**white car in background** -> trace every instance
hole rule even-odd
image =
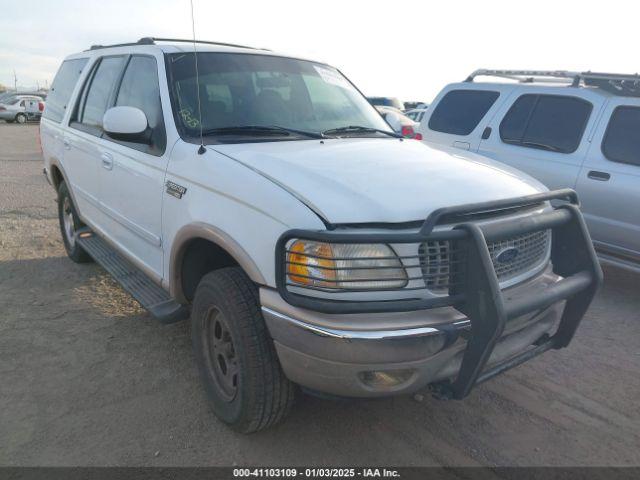
[[[407,111],[403,113],[412,120],[418,123],[420,123],[425,114],[427,110],[426,106],[425,108],[416,108]]]
[[[418,126],[418,122],[414,121],[401,111],[393,107],[381,106],[376,106],[376,108],[395,132],[399,133],[408,138],[416,138],[416,127]]]
[[[4,120],[8,123],[16,122],[22,124],[26,123],[29,120],[38,120],[41,116],[45,105],[42,97],[22,95],[16,95],[5,103],[0,103],[0,119]]]

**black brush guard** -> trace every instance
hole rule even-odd
[[[512,199],[451,207],[436,210],[428,217],[418,233],[342,233],[334,231],[322,231],[290,230],[282,235],[276,246],[276,280],[278,291],[285,300],[292,305],[321,312],[338,314],[407,311],[449,306],[453,306],[470,318],[471,332],[458,374],[454,381],[441,382],[433,387],[439,397],[461,399],[466,397],[474,386],[524,362],[550,349],[560,349],[568,345],[602,281],[603,275],[583,218],[578,207],[578,199],[574,190],[566,189]],[[449,295],[435,298],[382,301],[345,301],[311,297],[290,292],[286,269],[288,242],[293,239],[304,239],[324,242],[347,243],[419,243],[437,240],[450,240],[458,242],[466,251],[465,273],[462,285],[449,289]],[[554,273],[564,278],[546,289],[543,294],[505,303],[487,244],[489,242],[546,229],[552,230],[551,259]],[[553,336],[543,339],[522,353],[489,369],[485,367],[498,340],[501,336],[508,320],[541,310],[566,299],[558,329]],[[507,218],[482,226],[469,222],[460,223],[451,230],[433,232],[433,228],[444,219],[453,219],[467,215],[537,205],[550,200],[561,200],[565,202],[548,211],[514,219]]]

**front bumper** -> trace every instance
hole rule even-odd
[[[263,315],[274,341],[283,370],[290,380],[311,390],[346,397],[373,397],[411,393],[433,383],[453,377],[459,369],[467,342],[471,332],[471,322],[467,317],[451,307],[400,313],[329,315],[289,306],[274,290],[262,289],[260,293]],[[489,367],[511,358],[551,331],[558,323],[562,310],[562,302],[535,313],[509,321],[487,364]],[[527,295],[539,293],[561,279],[549,270],[534,279],[504,292],[511,299],[520,299]],[[383,372],[390,380],[384,384],[372,384],[369,380],[372,372]],[[401,372],[406,376],[397,382],[393,380],[394,372]]]
[[[264,314],[286,374],[294,381],[309,388],[339,395],[358,396],[374,396],[411,391],[438,380],[437,390],[442,397],[465,398],[475,385],[550,349],[559,349],[568,345],[602,280],[602,273],[573,191],[566,190],[510,200],[442,209],[428,217],[418,235],[292,231],[285,233],[278,244],[276,269],[278,293],[262,289],[261,297]],[[456,238],[466,253],[464,278],[461,285],[449,289],[449,296],[403,301],[351,302],[312,298],[289,292],[285,267],[287,242],[292,238],[344,243],[417,242],[444,236]],[[501,290],[487,245],[489,241],[546,229],[552,229],[551,258],[553,269],[517,288]],[[463,217],[472,213],[503,209],[557,199],[570,200],[550,211],[513,220],[508,218],[485,226],[463,221],[450,231],[433,233],[433,228],[440,218]],[[359,323],[354,321],[354,315],[362,315]],[[377,329],[376,325],[386,323],[388,327]],[[557,323],[556,333],[549,334]],[[350,323],[356,328],[343,328]]]

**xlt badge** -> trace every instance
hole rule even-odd
[[[187,189],[187,188],[170,181],[166,181],[166,192],[171,195],[179,199],[181,199],[184,194],[186,193]]]

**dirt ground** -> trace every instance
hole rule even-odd
[[[54,191],[45,181],[37,138],[38,126],[0,125],[0,465],[98,466],[107,465],[334,465],[640,465],[640,276],[607,268],[605,284],[569,348],[548,353],[476,389],[464,402],[445,402],[432,399],[426,392],[422,401],[409,397],[369,401],[331,401],[302,397],[289,418],[275,429],[248,436],[235,434],[218,421],[210,411],[199,382],[190,347],[188,322],[163,327],[152,319],[95,264],[77,265],[66,258],[58,229]]]

